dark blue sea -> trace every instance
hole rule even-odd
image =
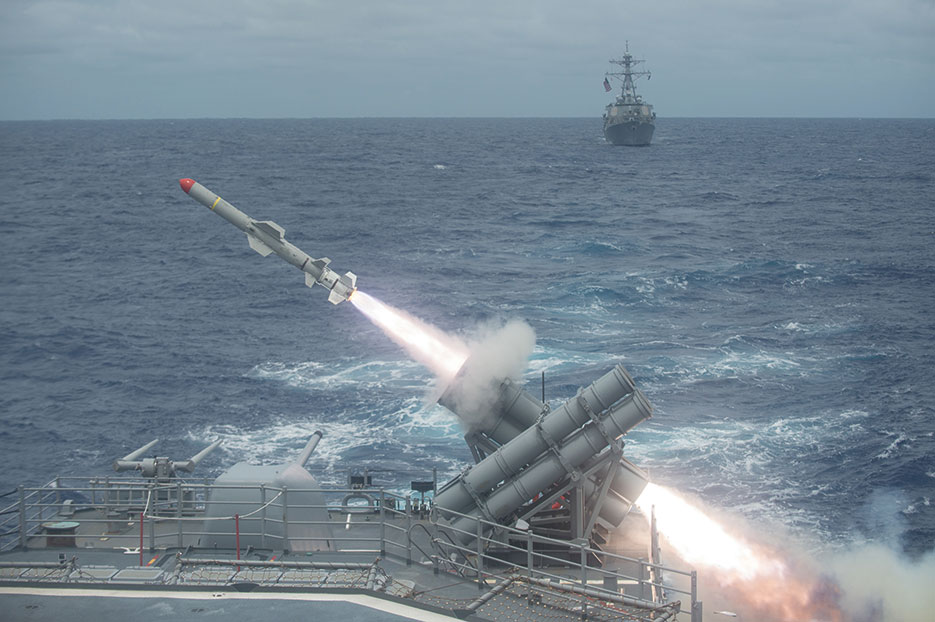
[[[110,462],[156,437],[158,454],[184,460],[218,438],[224,445],[197,469],[213,476],[240,459],[268,463],[294,458],[315,429],[326,433],[310,469],[325,483],[342,484],[348,469],[371,468],[376,482],[406,491],[412,479],[449,478],[472,461],[456,420],[440,407],[427,405],[433,379],[351,305],[331,306],[323,289],[306,289],[301,273],[272,256],[264,259],[250,249],[243,234],[186,196],[176,180],[192,176],[253,217],[282,224],[290,241],[314,256],[329,256],[336,271],[354,270],[364,291],[462,337],[492,322],[521,318],[534,328],[538,341],[525,378],[535,396],[544,370],[546,397],[554,407],[621,361],[655,406],[655,416],[630,433],[625,454],[659,481],[751,521],[781,522],[793,535],[831,548],[876,541],[917,557],[935,546],[935,120],[661,119],[647,149],[606,145],[596,119],[397,119],[0,122],[0,493],[62,475],[112,473]]]

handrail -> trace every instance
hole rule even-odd
[[[695,573],[648,562],[643,560],[598,550],[590,547],[555,539],[491,522],[475,516],[470,516],[446,509],[436,508],[439,513],[449,514],[455,517],[466,517],[492,529],[491,533],[500,532],[512,535],[517,539],[527,540],[529,544],[544,544],[571,551],[580,551],[582,561],[590,554],[600,555],[605,558],[637,564],[641,568],[647,569],[651,568],[683,576],[692,581],[691,591],[638,577],[630,577],[618,571],[605,568],[587,566],[587,570],[600,576],[608,576],[637,582],[651,587],[661,588],[690,597],[693,604],[697,602],[697,591],[695,583]],[[535,559],[552,561],[575,568],[584,568],[580,563],[552,556],[540,551],[531,553],[529,566],[526,570],[529,576],[536,575],[569,582],[584,582],[571,576],[554,575],[541,569],[533,568]],[[507,537],[497,541],[500,546],[519,552],[524,550],[509,543],[510,538]],[[448,524],[441,525],[442,531],[449,530],[453,532],[474,535],[467,531]],[[462,553],[473,550],[469,543],[463,546],[451,545]],[[613,596],[613,592],[599,588],[583,588],[595,590],[599,593]],[[484,537],[488,541],[493,541],[490,537]]]
[[[465,564],[461,565],[454,560],[447,557],[437,556],[447,564],[453,565],[457,567],[462,567],[469,568],[477,573],[478,581],[482,580],[481,572],[479,571],[477,566],[472,565],[466,554],[464,549],[456,544],[447,533],[441,532],[441,534],[448,538],[450,544],[446,543],[440,543],[444,546],[451,546],[460,553],[462,558],[465,560]],[[437,548],[439,545],[439,538],[434,537],[430,540]],[[457,572],[461,576],[465,576],[462,572]]]
[[[609,598],[620,592],[590,586],[586,578],[611,577],[690,596],[693,606],[696,600],[694,573],[639,559],[595,549],[584,543],[572,543],[434,506],[426,522],[412,522],[419,515],[408,496],[380,489],[289,488],[287,501],[285,487],[204,483],[176,478],[159,482],[112,478],[85,480],[86,486],[67,486],[68,478],[60,478],[55,486],[19,487],[20,500],[0,510],[0,550],[9,550],[24,543],[41,531],[45,522],[61,516],[63,492],[73,501],[68,512],[83,511],[82,521],[93,524],[127,523],[108,535],[113,543],[124,543],[133,548],[139,545],[139,535],[148,529],[150,551],[158,545],[172,547],[214,536],[230,536],[230,528],[220,523],[237,520],[239,537],[261,538],[286,548],[299,542],[315,545],[327,540],[333,547],[349,541],[365,543],[356,553],[377,552],[411,557],[413,547],[445,572],[476,576],[479,585],[502,575],[495,571],[505,564],[523,571],[523,580],[531,587],[555,589],[557,584],[580,597]],[[318,526],[334,525],[334,515],[352,514],[341,503],[342,494],[369,494],[379,502],[367,510],[381,517],[378,521],[347,523],[358,532],[347,538],[336,528],[332,532],[318,533]],[[224,490],[264,490],[263,496],[252,501],[236,498],[217,499],[211,491]],[[692,579],[692,591],[661,583],[660,571]],[[423,548],[421,539],[413,538],[419,527],[435,550],[430,553]],[[612,565],[633,564],[641,571],[633,577]],[[604,567],[591,566],[586,560],[598,555],[606,562]],[[220,516],[205,516],[205,509],[210,505]],[[319,493],[320,497],[297,496],[297,493]],[[508,562],[525,557],[525,565]],[[471,536],[466,544],[456,534]],[[140,525],[139,510],[143,511],[144,525]],[[555,571],[556,564],[566,567],[564,571]]]
[[[431,555],[421,548],[417,543],[412,540],[411,533],[412,530],[418,527],[425,531],[426,535],[431,542],[432,538],[432,535],[425,526],[419,523],[416,523],[410,527],[407,533],[408,542],[415,546],[418,551],[427,559],[431,559]]]
[[[486,527],[490,527],[500,531],[514,535],[519,539],[525,539],[530,536],[535,543],[553,545],[559,548],[583,549],[588,554],[594,554],[622,561],[640,564],[646,567],[653,567],[666,572],[670,572],[687,577],[691,576],[691,572],[677,569],[639,559],[621,555],[536,534],[523,530],[489,521],[485,519],[438,507],[435,510],[440,513],[449,514],[459,518],[467,518],[480,522]],[[459,529],[450,525],[445,525],[445,528],[458,533],[473,534],[468,531]],[[550,560],[565,562],[565,560],[543,555]]]

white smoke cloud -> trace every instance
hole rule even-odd
[[[469,342],[470,355],[474,371],[480,376],[486,375],[492,378],[518,380],[525,370],[536,341],[534,330],[522,320],[511,320],[503,324],[494,324],[481,327]]]
[[[535,345],[535,333],[527,323],[519,320],[511,320],[504,323],[498,322],[479,327],[469,342],[470,355],[466,364],[456,382],[450,386],[443,400],[450,403],[457,412],[466,428],[475,429],[493,423],[488,420],[498,395],[497,387],[506,379],[518,381],[527,367],[529,357]]]
[[[883,621],[888,622],[920,622],[933,619],[935,615],[935,553],[930,552],[918,561],[907,560],[886,546],[873,544],[841,554],[835,555],[830,560],[830,569],[841,590],[840,604],[850,620],[857,622]]]

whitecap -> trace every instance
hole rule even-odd
[[[875,456],[875,459],[888,459],[896,452],[903,443],[906,443],[911,440],[905,433],[900,433],[891,443],[887,448]]]

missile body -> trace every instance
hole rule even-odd
[[[256,221],[196,181],[187,178],[180,180],[180,185],[187,194],[219,215],[246,234],[250,247],[264,257],[274,253],[286,261],[304,272],[306,285],[310,288],[316,283],[330,290],[329,301],[335,305],[347,299],[356,291],[356,275],[350,271],[341,276],[327,267],[331,260],[326,257],[314,259],[284,239],[284,228],[271,221]]]

